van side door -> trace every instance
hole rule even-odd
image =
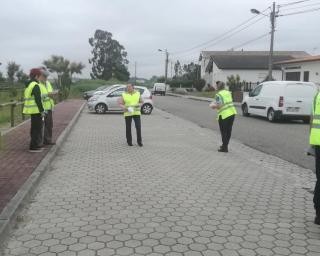
[[[249,112],[250,113],[257,115],[263,115],[264,112],[266,107],[264,105],[262,102],[260,95],[260,93],[263,87],[263,84],[259,84],[254,90],[250,92],[248,104]]]

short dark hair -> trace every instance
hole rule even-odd
[[[32,70],[31,68],[29,75],[30,79],[35,79],[36,77],[41,75],[42,74],[41,69],[37,68],[33,68]]]

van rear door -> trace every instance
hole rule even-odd
[[[292,83],[288,83],[285,87],[283,98],[284,102],[283,114],[288,115],[305,115],[307,116],[311,114],[312,106],[312,101],[314,96],[316,92],[316,86],[311,83],[294,82]]]

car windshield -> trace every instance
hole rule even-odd
[[[111,86],[102,86],[98,87],[95,91],[98,91],[103,90]]]

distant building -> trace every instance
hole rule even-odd
[[[298,58],[290,60],[278,62],[276,64],[281,66],[282,72],[282,80],[301,81],[312,82],[320,84],[320,55],[316,56],[309,56],[301,58]]]
[[[243,81],[255,83],[264,81],[267,77],[268,73],[269,53],[268,51],[202,51],[200,56],[201,66],[201,77],[205,80],[207,84],[215,85],[216,81],[220,81],[227,82],[227,77],[234,75],[234,76],[239,75],[242,82]],[[295,58],[301,58],[310,56],[309,54],[303,51],[275,51],[273,57],[273,63],[287,60],[291,60]],[[282,73],[280,65],[273,65],[273,78],[276,80],[282,80]]]

